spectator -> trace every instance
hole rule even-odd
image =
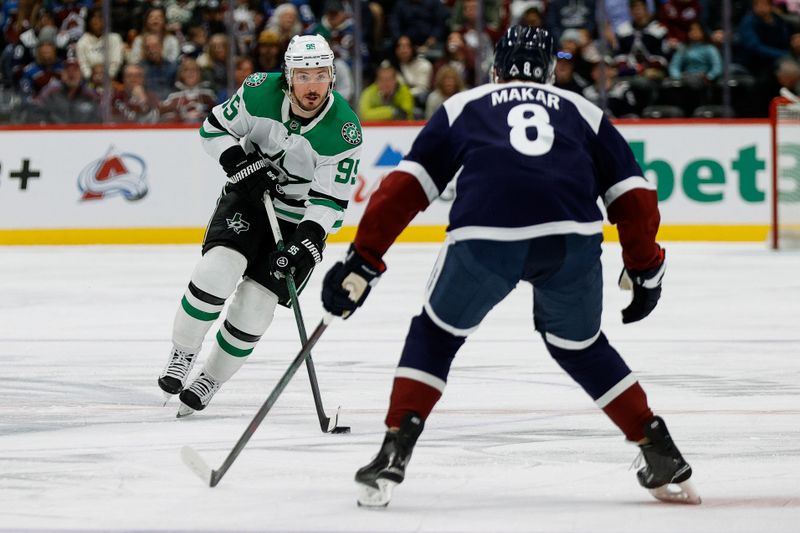
[[[702,22],[701,15],[702,10],[699,0],[664,0],[661,4],[658,10],[658,19],[667,29],[667,45],[670,50],[675,50],[682,43],[687,42],[689,26],[694,22]]]
[[[667,89],[671,86],[677,92],[678,102],[688,115],[699,106],[713,102],[712,83],[722,75],[722,60],[718,49],[710,43],[704,28],[700,22],[694,22],[689,26],[688,43],[680,46],[673,56],[669,66],[670,77],[674,82],[661,89]]]
[[[2,77],[6,79],[6,85],[19,86],[24,68],[35,61],[37,48],[40,42],[48,41],[55,44],[57,33],[53,18],[46,10],[40,10],[38,16],[32,26],[18,35],[17,41],[8,43],[2,54]],[[58,56],[58,49],[56,45],[56,53]]]
[[[390,13],[387,25],[390,37],[394,42],[402,35],[407,35],[418,48],[420,53],[426,54],[430,51],[441,51],[443,46],[447,29],[448,10],[440,0],[408,0],[395,2],[393,9]]]
[[[349,103],[353,100],[354,92],[354,81],[352,71],[348,63],[338,58],[334,58],[335,79],[335,90]]]
[[[617,70],[614,66],[613,60],[606,58],[606,60],[594,63],[592,69],[592,84],[584,89],[583,96],[596,105],[602,105],[601,96],[605,92],[605,111],[611,118],[625,118],[635,116],[636,106],[636,98],[628,82],[617,80]],[[605,80],[605,91],[601,91],[603,80]]]
[[[227,30],[225,19],[225,2],[218,0],[206,0],[205,4],[200,5],[201,23],[206,29],[209,35],[220,33],[225,34]]]
[[[171,92],[175,80],[176,70],[176,64],[164,59],[162,48],[162,41],[157,34],[145,34],[143,41],[143,46],[144,60],[140,63],[144,67],[145,77],[145,86],[156,93],[161,101]]]
[[[185,35],[186,39],[181,48],[181,56],[189,56],[197,59],[204,51],[208,41],[208,34],[204,26],[197,24],[199,25],[192,25],[187,28]]]
[[[779,87],[789,89],[792,93],[797,94],[800,90],[800,64],[794,58],[786,57],[779,60],[777,66],[775,74],[776,80]]]
[[[708,37],[701,23],[696,21],[690,24],[688,32],[688,41],[686,45],[681,45],[673,56],[669,66],[670,77],[674,79],[682,79],[692,85],[703,84],[716,80],[722,73],[722,60],[719,52],[716,47],[709,43]]]
[[[196,0],[166,0],[164,3],[164,11],[167,31],[171,32],[174,34],[179,34],[193,22],[195,22],[196,16],[195,11],[199,2]]]
[[[291,38],[302,33],[302,25],[300,21],[297,8],[292,3],[285,3],[277,6],[268,21],[266,29],[276,32],[279,36],[281,44],[281,52],[285,51]]]
[[[281,46],[280,37],[277,32],[270,30],[265,30],[260,33],[258,43],[254,51],[254,68],[256,72],[281,72],[282,53]]]
[[[247,76],[256,72],[252,59],[248,57],[239,57],[235,59],[234,80],[234,91],[238,90],[238,88],[242,86]],[[217,99],[217,103],[223,103],[231,97],[227,87],[218,93]]]
[[[143,67],[139,65],[126,65],[123,70],[123,86],[114,92],[111,104],[112,119],[116,122],[139,123],[152,123],[157,121],[158,117],[159,98],[154,92],[147,89],[144,84],[145,74]]]
[[[114,0],[110,2],[110,10],[111,30],[120,34],[127,46],[130,46],[137,34],[141,20],[143,20],[143,15],[148,6],[146,2],[142,0]],[[98,6],[101,5],[98,1]]]
[[[587,81],[575,72],[575,63],[576,59],[570,53],[560,52],[555,67],[555,79],[554,86],[563,89],[580,94],[582,94],[588,85]]]
[[[135,38],[127,56],[127,63],[139,63],[144,54],[143,48],[144,40],[147,35],[154,35],[158,36],[161,42],[162,55],[165,61],[169,63],[174,63],[178,58],[180,54],[180,44],[178,39],[173,35],[167,32],[166,25],[166,17],[163,9],[159,7],[153,7],[146,12],[143,27],[141,33]]]
[[[414,98],[416,107],[424,108],[425,102],[431,89],[431,84],[433,69],[431,62],[421,55],[417,54],[412,42],[408,36],[401,36],[395,45],[394,50],[394,55],[395,65],[399,72],[403,80],[409,87]]]
[[[457,32],[451,32],[447,38],[447,43],[443,57],[438,60],[434,64],[434,78],[441,67],[445,65],[449,65],[454,67],[465,82],[465,86],[469,88],[474,86],[476,82],[475,67],[475,59],[472,50],[467,47],[461,34]]]
[[[90,77],[86,79],[88,87],[102,97],[105,91],[105,69],[103,63],[94,63],[91,67]],[[109,85],[111,89],[111,93],[113,94],[119,84],[113,79],[109,78]]]
[[[462,35],[467,46],[476,58],[480,58],[481,63],[476,71],[478,78],[473,81],[473,85],[478,85],[488,80],[488,74],[492,65],[494,45],[495,39],[500,37],[505,29],[499,27],[499,6],[493,2],[485,2],[483,15],[484,21],[483,29],[479,31],[478,11],[479,12],[478,0],[457,0],[450,26],[451,32],[456,31]],[[457,14],[460,14],[460,18],[456,19]]]
[[[562,52],[571,56],[573,63],[573,71],[582,78],[586,80],[590,79],[593,64],[599,60],[599,54],[592,44],[588,41],[589,37],[586,33],[576,29],[567,29],[561,36],[559,43]]]
[[[445,64],[437,73],[433,92],[431,92],[427,99],[425,109],[425,119],[430,119],[434,112],[451,96],[464,90],[464,84],[455,68]]]
[[[508,17],[501,14],[501,2],[497,0],[486,0],[479,7],[478,0],[455,0],[449,22],[450,31],[457,31],[462,33],[472,48],[477,48],[478,34],[472,35],[479,26],[477,18],[478,14],[478,8],[482,7],[482,22],[481,26],[490,43],[489,57],[493,55],[493,44],[503,35],[504,29],[508,24]],[[469,43],[472,39],[476,39],[474,45]]]
[[[256,13],[249,7],[249,0],[236,0],[236,6],[232,13],[234,45],[234,55],[245,55],[251,50],[255,41],[256,21]]]
[[[108,33],[106,47],[103,36],[105,29],[105,25],[102,10],[96,7],[88,12],[86,23],[87,30],[76,43],[76,55],[84,78],[88,79],[92,73],[92,64],[104,64],[106,52],[108,55],[109,76],[115,79],[121,66],[123,57],[123,46],[121,37],[115,33]]]
[[[541,27],[545,27],[543,12],[541,7],[536,4],[531,4],[519,15],[517,22],[520,25],[537,28]]]
[[[413,118],[413,97],[407,85],[399,81],[396,70],[387,60],[380,64],[376,72],[376,81],[364,89],[360,97],[359,110],[360,118],[365,121],[390,120],[409,120]]]
[[[796,31],[800,30],[800,0],[775,0],[775,5],[781,17],[785,19],[790,26]]]
[[[210,83],[212,89],[217,93],[227,87],[228,37],[224,34],[213,34],[209,40],[207,50],[198,57],[197,61],[201,68],[203,73],[203,78]]]
[[[50,3],[49,8],[55,20],[55,23],[58,28],[57,44],[59,48],[65,48],[77,42],[84,33],[85,29],[85,23],[88,10],[94,6],[94,0],[56,0]]]
[[[319,34],[327,40],[336,58],[346,61],[351,68],[353,64],[354,28],[351,12],[344,5],[341,0],[326,0],[325,5],[325,12],[318,23],[308,33]],[[362,61],[362,66],[367,67],[369,59],[368,47],[363,42],[359,45]]]
[[[717,46],[722,46],[725,40],[723,13],[723,8],[724,2],[717,0],[701,0],[702,12],[702,20],[705,27],[711,32],[710,39],[712,43]],[[749,9],[752,0],[730,0],[732,13],[731,20],[731,28],[737,28],[742,18]]]
[[[301,26],[301,33],[309,33],[310,30],[317,22],[315,15],[315,11],[320,12],[323,3],[322,0],[314,0],[310,3],[309,0],[278,0],[261,0],[259,12],[268,18],[272,17],[277,7],[284,3],[291,3],[296,8]],[[314,4],[313,9],[311,4]]]
[[[210,89],[207,82],[203,82],[200,68],[195,59],[187,57],[182,59],[177,72],[177,80],[175,84],[176,91],[171,93],[161,105],[159,109],[162,121],[178,123],[198,123],[203,121],[210,111],[217,103],[216,93]]]
[[[86,123],[101,123],[99,108],[100,96],[88,87],[82,76],[79,62],[74,58],[70,58],[65,61],[60,81],[55,81],[43,89],[37,99],[43,119],[49,123],[65,124]]]
[[[615,58],[621,76],[635,76],[640,75],[652,80],[659,80],[665,77],[668,65],[667,55],[668,49],[666,44],[667,28],[653,17],[647,6],[645,0],[630,0],[631,21],[622,25],[616,34],[617,46]]]
[[[586,30],[591,38],[596,36],[595,0],[551,0],[547,9],[546,21],[546,25],[555,35],[558,39],[566,29],[577,29]]]
[[[773,75],[776,61],[788,53],[790,48],[790,29],[787,23],[773,12],[771,0],[753,0],[751,11],[744,16],[741,22],[738,33],[737,51],[740,60],[756,78],[762,80]]]
[[[40,91],[53,80],[58,80],[61,76],[63,65],[57,56],[55,44],[49,40],[40,41],[36,49],[36,59],[34,63],[29,64],[23,69],[20,82],[20,87],[23,97],[27,100],[37,97]]]

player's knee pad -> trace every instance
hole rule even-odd
[[[247,259],[239,252],[223,246],[216,246],[206,252],[196,266],[191,277],[192,284],[202,291],[218,298],[227,299],[235,289],[247,266]]]
[[[398,366],[417,369],[430,374],[446,381],[450,366],[456,353],[465,341],[466,337],[454,335],[435,324],[424,310],[421,314],[413,318],[409,330],[401,357]]]
[[[261,285],[249,279],[245,279],[238,287],[227,313],[226,321],[237,329],[250,335],[260,337],[271,324],[278,301],[278,297],[273,293]]]
[[[551,337],[544,335],[546,346],[551,355],[562,368],[596,400],[631,372],[619,353],[612,347],[603,333],[600,330],[596,336],[583,342],[570,341],[553,343]]]

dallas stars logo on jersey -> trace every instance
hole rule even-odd
[[[236,212],[233,218],[226,218],[227,226],[229,229],[233,229],[233,231],[237,234],[244,232],[249,230],[250,224],[249,222],[245,221],[240,213]]]
[[[344,140],[348,143],[352,145],[358,145],[361,141],[361,133],[356,125],[352,122],[347,122],[342,126],[341,134]]]
[[[256,87],[262,84],[267,78],[267,74],[263,72],[258,72],[250,75],[245,79],[245,85],[252,87]]]

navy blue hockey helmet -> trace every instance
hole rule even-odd
[[[513,79],[534,81],[541,83],[552,83],[556,61],[556,52],[554,40],[549,31],[543,28],[536,28],[518,25],[510,27],[496,45],[494,59],[494,75],[496,81]]]

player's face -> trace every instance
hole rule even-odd
[[[292,89],[296,100],[302,109],[307,111],[311,111],[319,107],[327,94],[331,79],[329,71],[325,66],[320,68],[296,69],[292,72]]]

